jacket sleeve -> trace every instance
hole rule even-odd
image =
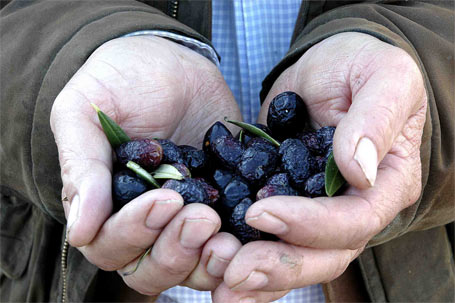
[[[452,1],[430,1],[426,2],[410,1],[377,1],[377,3],[363,3],[340,6],[324,13],[309,22],[306,21],[315,13],[303,5],[297,23],[291,47],[284,59],[276,66],[264,81],[261,96],[263,100],[276,79],[285,69],[294,63],[312,46],[326,38],[342,32],[359,32],[369,34],[383,41],[404,49],[417,63],[423,75],[428,97],[428,108],[421,146],[422,178],[422,193],[417,203],[401,212],[385,229],[370,241],[369,246],[380,244],[397,237],[409,231],[427,229],[445,224],[455,219],[454,207],[454,103],[454,10]]]
[[[138,1],[18,1],[9,2],[0,12],[0,24],[2,60],[0,62],[2,87],[0,108],[1,138],[0,162],[1,170],[1,190],[3,194],[17,196],[32,203],[53,218],[63,223],[65,219],[60,199],[62,185],[57,150],[49,124],[50,112],[54,99],[68,81],[95,49],[105,42],[129,33],[141,30],[162,30],[188,37],[210,44],[205,37],[153,7]]]

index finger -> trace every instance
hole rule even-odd
[[[312,199],[301,197],[273,196],[255,203],[248,209],[245,217],[247,224],[259,229],[276,235],[285,241],[296,245],[319,248],[341,248],[356,249],[364,245],[390,223],[400,211],[414,203],[419,196],[421,187],[420,180],[420,166],[417,158],[399,159],[393,155],[388,155],[379,167],[377,182],[374,187],[362,190],[351,187],[343,196],[333,197],[323,197]]]

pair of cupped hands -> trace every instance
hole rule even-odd
[[[142,294],[156,296],[175,285],[184,285],[199,290],[211,290],[214,302],[268,302],[280,298],[292,289],[330,281],[338,277],[363,250],[371,238],[385,228],[400,211],[416,202],[421,190],[421,164],[419,151],[426,112],[426,95],[422,76],[417,65],[405,51],[365,34],[343,33],[332,36],[313,46],[294,64],[282,73],[271,88],[259,114],[258,121],[265,123],[268,106],[273,97],[284,91],[296,91],[305,101],[313,127],[337,126],[334,138],[334,155],[337,165],[350,186],[341,196],[318,198],[275,196],[253,203],[246,215],[246,222],[255,228],[278,236],[282,241],[258,241],[242,245],[233,235],[219,232],[221,221],[216,212],[206,205],[198,204],[183,205],[183,198],[174,191],[163,189],[152,190],[136,198],[116,213],[112,213],[111,183],[112,175],[112,150],[90,103],[95,103],[110,116],[133,138],[168,138],[177,143],[201,147],[204,132],[216,121],[222,121],[225,116],[235,120],[242,120],[239,108],[220,72],[212,62],[190,49],[162,38],[149,36],[117,38],[100,46],[72,78],[54,101],[50,122],[58,148],[64,197],[69,197],[63,204],[67,220],[69,244],[78,248],[88,261],[106,271],[118,271],[128,286]],[[153,247],[134,274],[124,275],[135,267],[139,259],[149,247]]]

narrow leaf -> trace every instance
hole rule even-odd
[[[128,161],[127,165],[125,165],[137,174],[137,175],[157,188],[160,188],[160,186],[157,181],[153,178],[151,174],[149,173],[138,164],[132,161]]]
[[[99,107],[93,103],[91,103],[92,107],[96,110],[97,114],[104,132],[110,143],[113,148],[115,148],[122,144],[131,140],[128,136],[118,124],[107,115],[99,109]]]
[[[278,147],[280,146],[280,143],[273,138],[265,132],[259,128],[253,125],[248,123],[231,120],[227,119],[225,116],[224,120],[229,123],[233,124],[240,127],[254,135],[263,138],[267,140]]]
[[[154,178],[157,179],[170,179],[181,180],[185,177],[173,166],[168,164],[161,164],[156,170],[151,173]]]
[[[239,133],[239,141],[241,144],[244,138],[244,131],[242,128]]]
[[[331,197],[332,196],[344,185],[346,181],[345,180],[338,168],[335,161],[333,156],[333,152],[331,152],[328,158],[325,169],[325,189],[327,196]]]
[[[152,247],[151,247],[146,250],[146,251],[139,259],[134,269],[128,272],[123,273],[123,276],[127,276],[132,274],[136,272],[143,260],[151,251]]]

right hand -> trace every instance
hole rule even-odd
[[[143,294],[155,295],[180,283],[201,290],[213,290],[220,282],[229,261],[240,247],[240,242],[231,235],[223,233],[215,235],[220,227],[220,218],[214,210],[207,206],[199,204],[183,206],[183,198],[174,191],[161,189],[149,191],[130,202],[118,212],[112,215],[111,181],[112,177],[112,149],[99,123],[97,116],[90,103],[96,104],[119,124],[131,138],[168,138],[179,144],[201,146],[204,132],[215,122],[226,116],[237,120],[241,119],[240,111],[220,72],[213,63],[190,49],[163,38],[145,36],[117,38],[106,43],[97,49],[71,79],[57,97],[52,108],[50,123],[58,149],[63,185],[62,195],[69,200],[63,204],[68,223],[68,240],[71,245],[77,247],[89,261],[104,270],[116,270],[121,274],[132,269],[146,249],[153,246],[151,253],[146,257],[137,271],[133,275],[122,276],[127,285]]]
[[[269,106],[274,97],[285,91],[294,91],[302,97],[307,107],[312,124],[317,128],[327,125],[337,126],[333,140],[333,152],[338,168],[350,185],[340,196],[312,198],[276,196],[257,201],[248,210],[245,217],[247,224],[262,231],[275,234],[281,242],[260,241],[249,243],[240,249],[226,270],[224,281],[214,293],[214,302],[232,302],[237,298],[252,297],[261,302],[277,300],[289,290],[331,281],[341,275],[372,238],[386,228],[399,213],[417,201],[421,191],[421,166],[420,149],[427,108],[427,96],[422,75],[416,62],[404,51],[367,34],[348,32],[331,36],[310,48],[296,63],[285,70],[274,83],[261,109],[259,123],[266,121]],[[378,243],[399,235],[395,225],[386,235],[373,240]]]

